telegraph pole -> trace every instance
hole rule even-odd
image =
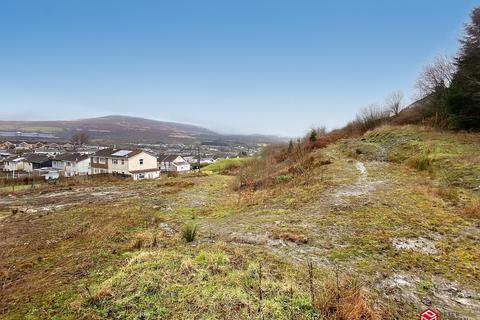
[[[197,166],[199,172],[200,170],[201,157],[200,150],[200,142],[197,147]]]

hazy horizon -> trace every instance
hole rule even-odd
[[[198,125],[221,133],[240,134],[266,134],[284,136],[300,136],[311,126],[339,127],[351,120],[359,109],[371,103],[380,103],[392,91],[403,90],[407,102],[413,94],[413,84],[422,67],[438,54],[454,54],[458,45],[458,39],[476,1],[404,1],[400,3],[385,3],[380,1],[352,2],[301,2],[272,0],[259,2],[187,1],[174,2],[139,1],[134,3],[111,1],[84,1],[76,3],[59,1],[25,1],[0,4],[0,120],[68,120],[113,115],[123,115]]]

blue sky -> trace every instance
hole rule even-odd
[[[40,1],[0,0],[0,120],[57,120],[119,114],[199,124],[220,132],[237,133],[259,133],[292,136],[303,134],[310,126],[325,125],[330,128],[339,127],[351,119],[360,108],[374,102],[381,103],[391,91],[402,90],[408,100],[413,94],[413,84],[421,68],[436,55],[455,53],[463,26],[477,1],[408,0],[404,1],[212,0],[139,1],[104,0]]]

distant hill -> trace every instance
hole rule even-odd
[[[46,121],[0,121],[0,136],[9,137],[21,135],[25,137],[68,139],[76,132],[83,131],[88,133],[92,140],[101,140],[119,142],[186,143],[212,141],[233,142],[260,142],[269,143],[281,140],[273,136],[251,135],[247,136],[237,135],[223,135],[199,126],[187,124],[153,120],[141,118],[116,115],[102,117],[76,120]]]

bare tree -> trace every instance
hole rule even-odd
[[[386,110],[376,104],[372,104],[364,108],[363,108],[357,116],[355,121],[361,132],[365,132],[369,130],[373,129],[379,126],[387,121],[389,117],[389,110]]]
[[[419,98],[423,98],[448,88],[453,78],[453,76],[456,70],[456,67],[452,59],[446,56],[437,56],[432,63],[424,67],[417,80],[415,85]]]
[[[89,135],[85,132],[78,132],[74,134],[71,136],[70,141],[74,146],[80,146],[86,144],[90,141],[90,139]]]
[[[446,94],[456,71],[456,67],[452,59],[445,56],[438,56],[430,65],[426,66],[417,79],[415,86],[417,90],[417,95],[421,102],[423,110],[424,117],[428,119],[433,126],[445,128],[448,124],[448,114],[446,108]]]
[[[389,110],[390,114],[395,117],[398,116],[398,115],[403,108],[403,93],[400,91],[395,91],[388,96],[385,101],[385,106],[386,110]]]

